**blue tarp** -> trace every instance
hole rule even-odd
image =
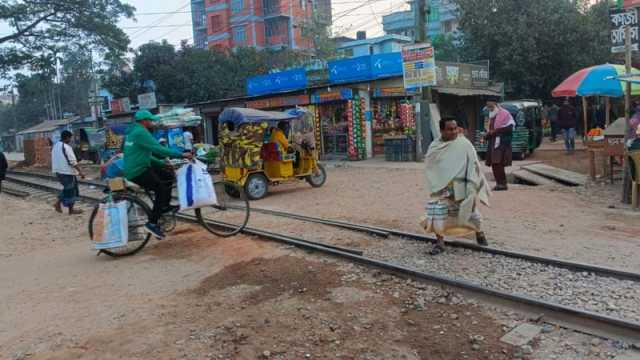
[[[255,96],[288,91],[303,89],[307,87],[307,82],[306,73],[304,68],[299,68],[297,69],[289,70],[280,72],[256,76],[248,78],[246,84],[247,96]]]
[[[226,123],[231,122],[237,127],[238,125],[246,123],[253,123],[266,122],[273,126],[277,124],[280,121],[298,118],[301,114],[294,112],[285,112],[265,111],[248,108],[226,108],[220,115],[218,119],[218,123]]]

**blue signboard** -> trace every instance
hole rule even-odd
[[[391,53],[376,54],[371,56],[372,72],[372,78],[377,79],[396,76],[402,76],[403,74],[402,59],[401,52]]]
[[[367,55],[368,56],[363,56],[354,58],[337,60],[328,62],[329,77],[329,81],[331,84],[370,80],[372,75],[371,66],[371,57]]]
[[[266,94],[303,89],[307,87],[307,80],[305,70],[302,68],[269,74],[256,76],[248,78],[246,84],[247,95],[252,96],[264,95]]]
[[[310,98],[310,103],[315,104],[330,102],[349,100],[353,98],[353,90],[348,88],[344,88],[346,89],[341,89],[337,91],[321,93],[312,94]]]

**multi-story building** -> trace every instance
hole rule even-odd
[[[373,38],[366,38],[366,34],[363,32],[359,32],[357,40],[343,41],[337,43],[337,47],[338,53],[346,57],[354,57],[384,53],[401,52],[403,44],[404,45],[412,43],[412,38],[403,35],[391,34]]]
[[[194,46],[197,48],[207,48],[207,19],[205,5],[205,0],[191,0],[192,26],[193,30],[193,34]]]
[[[429,3],[430,12],[427,21],[427,35],[432,38],[441,34],[451,34],[456,32],[458,27],[458,14],[457,7],[452,0],[430,0]],[[415,1],[410,1],[411,10],[395,12],[383,17],[383,29],[388,34],[396,34],[408,36],[414,38],[415,36]]]
[[[254,47],[259,49],[272,48],[309,49],[313,48],[313,42],[308,30],[314,18],[321,24],[331,24],[331,0],[192,0],[192,12],[194,39],[194,46],[202,48],[214,48],[231,49],[243,46]]]

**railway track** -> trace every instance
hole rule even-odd
[[[446,274],[446,269],[440,272],[424,270],[416,264],[403,264],[375,251],[360,251],[312,241],[293,236],[251,228],[247,228],[243,231],[247,234],[340,258],[369,267],[453,288],[464,294],[484,298],[492,302],[496,302],[533,314],[544,314],[545,321],[599,336],[618,339],[635,343],[640,342],[640,314],[620,312],[613,315],[609,312],[592,310],[585,306],[573,306],[525,293],[514,293],[510,287],[500,289],[480,281],[475,281]],[[489,258],[496,268],[503,268],[504,258],[510,261],[535,263],[542,268],[560,269],[571,274],[584,274],[599,281],[619,282],[640,296],[640,274],[586,264],[570,262],[490,248],[484,248],[460,242],[451,242],[447,245],[460,249],[465,255],[474,257],[481,256]],[[406,233],[398,230],[388,229],[336,220],[329,220],[272,210],[252,208],[252,212],[304,221],[313,222],[352,231],[362,232],[383,238],[420,240],[412,243],[431,242],[431,238],[422,235]],[[51,176],[39,174],[10,172],[7,176],[7,182],[15,184],[20,191],[35,191],[41,198],[58,189]],[[103,184],[84,181],[82,185],[82,198],[92,204],[100,198]],[[181,214],[179,219],[189,222],[196,221],[193,216]],[[596,291],[595,297],[606,296]]]

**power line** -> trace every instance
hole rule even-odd
[[[155,22],[148,24],[148,26],[151,26],[158,25],[166,20],[175,14],[175,12],[179,11],[183,10],[185,8],[190,5],[190,1],[187,1],[184,5],[175,10],[176,11],[172,13],[164,16],[156,20]],[[131,39],[133,39],[148,31],[150,28],[147,27],[146,29],[142,29],[135,32],[131,35]]]

